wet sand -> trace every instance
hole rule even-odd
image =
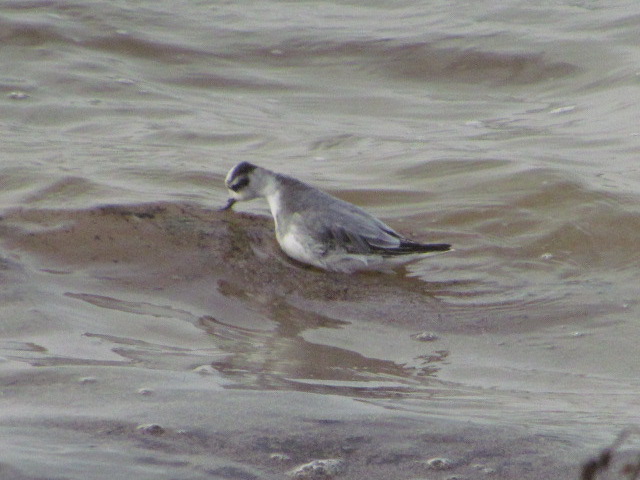
[[[126,476],[137,478],[282,478],[312,460],[339,459],[338,477],[354,479],[445,479],[460,478],[577,479],[579,466],[597,443],[579,437],[579,429],[563,429],[562,421],[526,423],[514,421],[514,415],[532,419],[550,406],[525,393],[511,396],[437,378],[450,353],[438,345],[438,336],[477,332],[477,319],[456,315],[455,322],[438,297],[456,288],[455,283],[426,283],[404,274],[330,274],[297,264],[284,257],[274,242],[271,218],[209,210],[194,205],[165,203],[72,210],[18,209],[4,213],[0,222],[2,245],[2,316],[14,318],[3,327],[0,431],[3,437],[0,478],[74,478]],[[498,316],[481,327],[490,330],[503,324]],[[429,331],[422,342],[415,335]]]

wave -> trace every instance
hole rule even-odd
[[[245,58],[267,62],[275,66],[300,66],[320,62],[328,66],[339,65],[360,68],[395,78],[417,81],[453,81],[465,83],[488,82],[496,85],[511,84],[518,85],[538,83],[574,75],[582,70],[571,62],[554,60],[542,51],[524,52],[520,53],[484,50],[466,47],[444,47],[446,41],[420,42],[400,42],[382,39],[337,41],[324,39],[320,40],[293,38],[274,45],[248,48],[225,55],[228,60]]]
[[[349,38],[329,39],[310,32],[307,37],[299,37],[297,32],[269,32],[261,37],[261,43],[224,41],[219,43],[198,43],[198,35],[192,38],[144,33],[117,29],[115,25],[103,24],[98,28],[88,28],[87,24],[69,24],[52,20],[30,21],[29,20],[0,20],[0,39],[4,45],[39,46],[52,43],[67,44],[90,51],[98,51],[172,64],[188,64],[205,59],[210,63],[224,67],[256,63],[275,67],[322,66],[361,70],[393,78],[400,78],[410,81],[478,83],[489,83],[493,85],[523,85],[544,82],[574,75],[581,71],[580,67],[568,61],[559,61],[536,49],[529,49],[518,52],[491,50],[466,46],[449,46],[452,39],[445,38],[428,41],[409,39],[403,41],[380,38],[360,39]],[[177,76],[172,81],[197,86],[237,86],[236,80],[218,72],[214,75],[198,73]],[[272,88],[285,88],[284,84],[268,80],[266,87]],[[250,89],[262,84],[260,77],[246,84]],[[466,44],[472,44],[474,36],[470,36]]]

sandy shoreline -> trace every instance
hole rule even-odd
[[[103,478],[126,475],[136,478],[280,478],[297,466],[316,459],[341,459],[340,478],[366,479],[460,478],[577,479],[579,465],[601,439],[580,438],[581,430],[570,429],[572,418],[555,425],[519,423],[518,416],[535,419],[536,399],[524,392],[510,396],[441,380],[438,372],[450,362],[450,351],[436,342],[418,342],[410,335],[426,330],[438,335],[471,334],[480,327],[472,316],[456,315],[455,323],[438,296],[456,285],[429,284],[399,275],[335,276],[297,265],[283,257],[273,239],[270,219],[204,210],[192,205],[162,204],[99,208],[85,211],[16,210],[4,213],[0,226],[2,241],[3,316],[14,319],[4,325],[0,428],[4,440],[0,478]],[[501,328],[501,318],[483,322],[484,331]],[[439,470],[427,461],[442,457],[451,461]]]

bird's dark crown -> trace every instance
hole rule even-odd
[[[249,162],[243,161],[236,166],[231,177],[234,178],[241,175],[246,175],[248,174],[257,168],[257,166]]]

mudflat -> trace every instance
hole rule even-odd
[[[0,429],[3,433],[2,478],[42,478],[55,471],[55,478],[79,478],[89,469],[92,479],[126,475],[140,478],[268,478],[328,476],[357,479],[420,478],[577,478],[580,465],[596,444],[579,436],[570,410],[563,415],[547,410],[550,404],[569,401],[549,394],[482,387],[440,375],[449,366],[464,372],[475,359],[459,359],[464,338],[499,330],[505,319],[498,315],[482,320],[439,299],[456,291],[456,282],[429,283],[406,275],[404,271],[394,274],[335,275],[294,263],[282,254],[274,240],[270,218],[216,211],[189,204],[160,203],[71,210],[19,209],[5,212],[0,223],[2,242],[3,349]],[[516,318],[511,330],[524,328]]]

